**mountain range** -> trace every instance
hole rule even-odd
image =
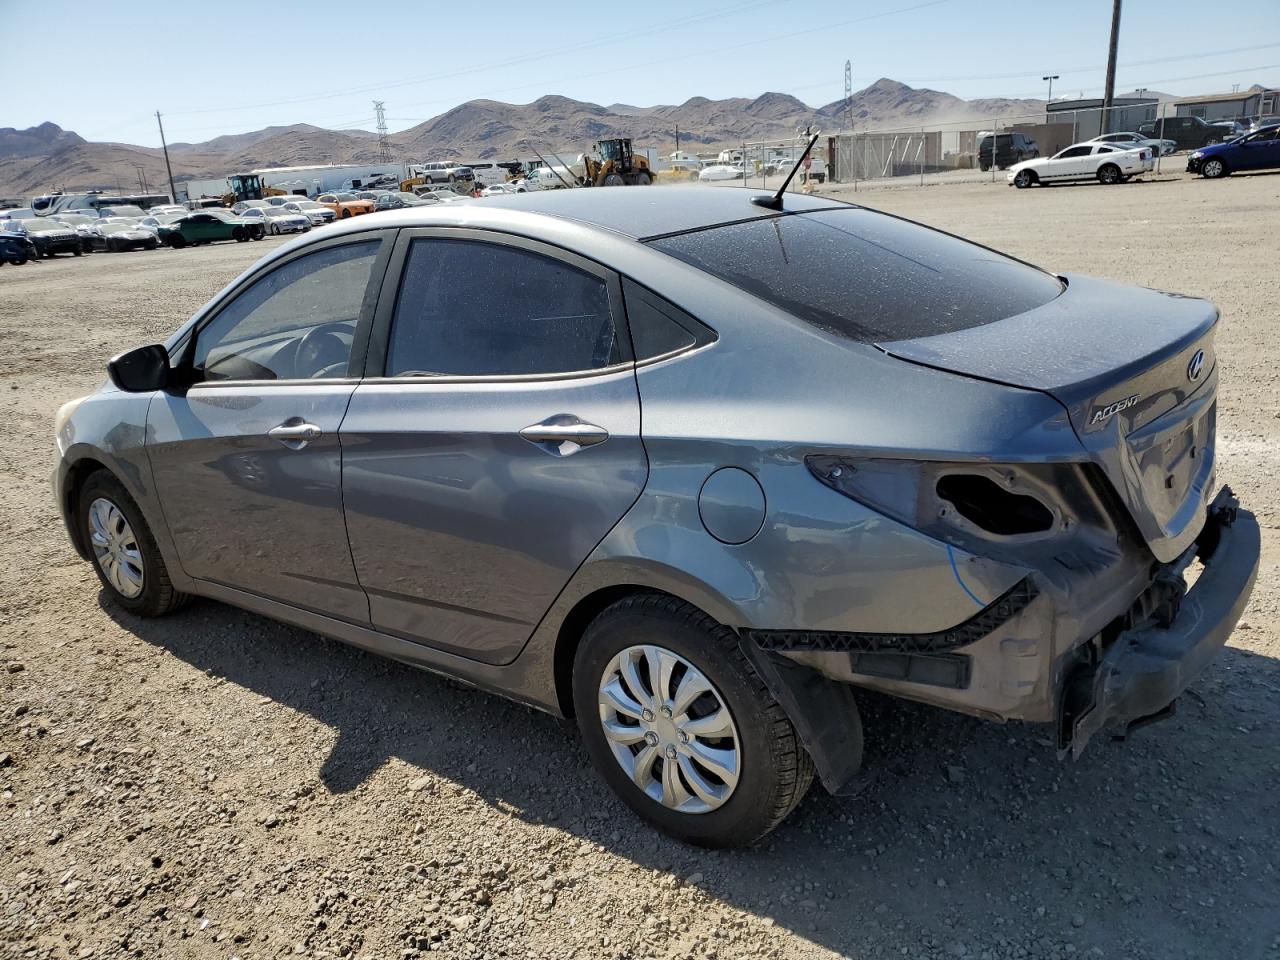
[[[670,152],[678,128],[681,147],[699,153],[746,141],[789,138],[805,128],[832,130],[847,128],[850,114],[858,130],[1036,114],[1044,110],[1044,101],[1003,98],[968,100],[884,78],[853,95],[849,111],[843,99],[815,108],[790,95],[770,92],[755,98],[708,99],[696,96],[679,105],[635,106],[615,103],[609,107],[550,94],[523,106],[485,99],[469,101],[388,138],[395,161],[420,162],[435,159],[503,159],[532,156],[533,150],[578,154],[602,137],[631,136],[638,145]],[[163,155],[160,149],[120,143],[91,142],[50,122],[24,130],[0,127],[0,195],[23,196],[59,189],[137,190],[144,179],[150,192],[168,192]],[[380,158],[377,134],[362,130],[331,130],[302,123],[216,137],[201,143],[170,143],[170,157],[176,181],[272,166],[375,162]]]

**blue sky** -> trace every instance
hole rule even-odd
[[[200,141],[222,134],[297,122],[373,129],[372,99],[384,100],[391,130],[403,129],[477,96],[523,104],[549,92],[601,103],[679,103],[691,97],[755,96],[766,91],[788,92],[816,107],[842,97],[844,60],[851,59],[855,90],[883,76],[972,98],[981,96],[1044,97],[1044,74],[1056,73],[1055,94],[1101,94],[1111,5],[1107,0],[1027,4],[1024,15],[990,0],[881,0],[874,4],[789,0],[649,0],[618,17],[602,13],[617,5],[563,0],[436,4],[301,2],[212,3],[0,1],[0,37],[6,38],[6,74],[12,81],[0,109],[0,125],[23,128],[49,119],[90,139],[158,145],[153,111],[162,110],[170,141]],[[1280,1],[1236,0],[1226,7],[1197,0],[1127,0],[1122,27],[1117,90],[1147,87],[1180,94],[1213,92],[1256,82],[1280,86]],[[385,9],[385,17],[358,24],[352,14]],[[471,9],[470,20],[431,13]],[[102,55],[94,52],[94,36],[101,35]]]

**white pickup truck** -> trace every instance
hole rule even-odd
[[[1040,184],[1088,180],[1095,179],[1103,184],[1121,183],[1154,169],[1153,149],[1148,148],[1124,149],[1122,145],[1088,142],[1070,146],[1049,157],[1039,157],[1015,164],[1008,169],[1007,182],[1021,189]]]

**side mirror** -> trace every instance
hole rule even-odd
[[[112,383],[123,392],[147,392],[162,389],[170,383],[171,371],[168,352],[164,346],[156,344],[135,348],[120,354],[109,361],[108,372]]]

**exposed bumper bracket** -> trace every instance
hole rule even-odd
[[[1246,606],[1257,574],[1260,552],[1260,532],[1254,516],[1241,508],[1228,487],[1223,487],[1209,508],[1204,530],[1185,556],[1163,568],[1156,577],[1180,575],[1186,564],[1198,556],[1204,565],[1203,573],[1185,595],[1172,590],[1146,623],[1121,633],[1097,663],[1082,667],[1069,677],[1063,692],[1058,746],[1078,757],[1092,736],[1105,729],[1121,737],[1141,726],[1172,715],[1174,702],[1225,644]]]

